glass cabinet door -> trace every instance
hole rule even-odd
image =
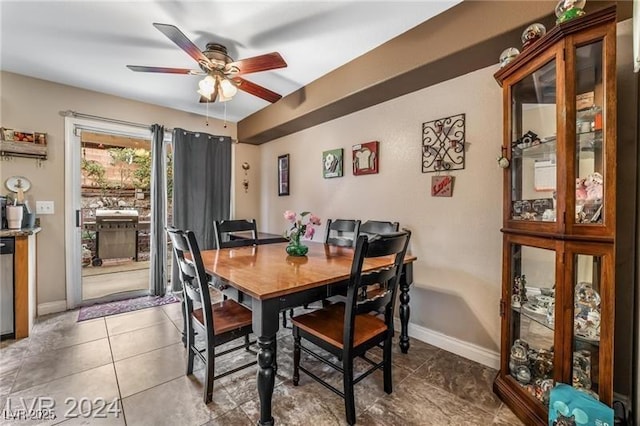
[[[569,346],[564,346],[564,351],[569,355],[570,363],[566,364],[567,369],[563,374],[563,379],[574,387],[610,405],[612,401],[612,384],[613,358],[610,349],[613,343],[613,306],[615,273],[613,265],[614,244],[603,244],[583,242],[567,242],[565,248],[565,256],[567,263],[564,274],[564,281],[571,290],[570,294],[573,309],[568,311],[565,324],[571,324],[565,331],[568,339],[563,339]]]
[[[556,254],[554,250],[512,243],[510,247],[511,264],[510,273],[511,283],[510,298],[510,324],[509,375],[534,399],[547,407],[549,400],[549,393],[555,382],[554,328],[556,323],[555,306]]]
[[[601,332],[600,324],[601,320],[601,286],[602,256],[574,254],[574,263],[573,283],[574,291],[574,309],[572,355],[572,385],[598,399],[599,374],[598,376],[600,338]]]
[[[605,134],[603,126],[605,94],[603,62],[603,40],[577,47],[575,53],[576,114],[575,155],[575,224],[595,225],[603,223],[605,211],[604,207],[605,169]]]
[[[557,128],[556,87],[556,62],[555,58],[511,86],[511,186],[510,191],[512,220],[538,222],[556,222],[556,176],[557,147],[556,138]]]

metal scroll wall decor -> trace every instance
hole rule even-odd
[[[456,170],[461,170],[465,168],[465,113],[426,122],[422,124],[422,173],[429,173]]]

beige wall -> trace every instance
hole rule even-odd
[[[33,186],[27,196],[35,208],[35,200],[49,200],[55,202],[55,215],[40,216],[43,230],[38,237],[38,304],[65,300],[65,242],[64,215],[73,213],[64,211],[65,194],[64,179],[65,168],[64,159],[64,119],[58,114],[65,109],[93,115],[146,124],[159,123],[171,128],[179,127],[191,130],[236,137],[236,124],[230,122],[225,129],[221,120],[209,119],[209,127],[205,126],[205,117],[58,84],[10,73],[2,72],[0,76],[1,99],[0,110],[0,125],[20,130],[44,132],[48,133],[49,157],[39,168],[35,160],[19,158],[0,162],[0,179],[4,182],[11,175],[24,175],[32,181]],[[237,201],[236,214],[243,216],[256,216],[259,199],[256,191],[245,194],[242,189],[236,187],[234,194]],[[239,162],[246,161],[258,164],[255,146],[235,145],[235,153]],[[254,188],[258,187],[259,174],[255,174],[252,180]]]
[[[235,149],[234,154],[234,185],[235,189],[234,194],[234,209],[232,216],[238,219],[259,219],[260,207],[260,179],[261,175],[260,152],[260,147],[255,145],[241,144],[234,145]],[[250,169],[245,173],[241,166],[245,162],[249,163]],[[249,186],[247,191],[245,192],[242,182],[246,178],[249,182]],[[258,221],[258,229],[262,230],[262,224]]]
[[[411,292],[411,322],[491,350],[499,348],[499,320],[498,311],[501,281],[501,244],[502,170],[496,166],[502,139],[501,89],[491,76],[498,67],[492,66],[261,145],[262,178],[261,195],[261,214],[262,229],[281,234],[286,225],[282,215],[285,210],[309,210],[323,218],[349,218],[395,220],[413,231],[411,250],[418,258],[415,267],[415,286]],[[452,173],[456,178],[453,198],[434,198],[430,196],[431,174],[421,173],[421,126],[423,122],[465,112],[468,145],[466,169]],[[380,141],[380,174],[353,177],[350,164],[352,145],[373,140]],[[345,177],[323,180],[321,169],[322,151],[336,148],[345,149]],[[291,196],[277,197],[276,156],[290,153]],[[324,225],[315,237],[321,241],[324,234]]]

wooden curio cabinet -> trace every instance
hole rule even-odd
[[[511,164],[504,171],[503,264],[501,307],[501,368],[494,385],[495,391],[526,424],[547,424],[549,391],[558,382],[570,384],[610,405],[613,397],[613,353],[615,284],[616,124],[616,8],[608,8],[554,27],[494,76],[503,89],[504,121],[504,149]]]

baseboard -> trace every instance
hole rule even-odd
[[[471,360],[497,370],[500,365],[500,356],[498,352],[489,350],[483,347],[461,340],[413,323],[408,323],[408,332],[409,336],[419,340]],[[400,331],[400,326],[399,319],[396,318],[395,328]]]
[[[59,300],[57,301],[49,302],[38,304],[37,311],[37,316],[41,316],[53,313],[64,312],[67,308],[67,304],[66,300]]]

